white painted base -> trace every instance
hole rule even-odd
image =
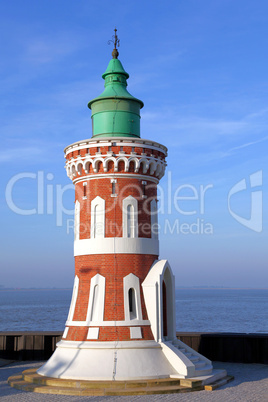
[[[90,322],[95,326],[89,328],[87,337],[88,341],[80,342],[61,340],[57,345],[57,349],[49,360],[37,372],[41,375],[55,378],[89,380],[127,380],[168,378],[172,377],[181,378],[204,378],[204,381],[210,381],[215,375],[211,361],[189,347],[176,338],[175,323],[175,282],[170,266],[165,259],[154,263],[142,284],[149,321],[141,320],[141,310],[137,310],[137,320],[132,320],[127,316],[125,321],[113,322],[102,321],[102,323]],[[130,325],[130,337],[133,341],[121,342],[97,342],[99,326]],[[163,282],[165,282],[167,298],[166,300],[169,313],[167,319],[167,335],[164,335],[163,326]],[[142,338],[141,325],[151,325],[155,340],[150,341],[138,340]],[[136,288],[135,281],[135,275],[131,274],[124,279],[125,297],[129,288]],[[66,325],[91,325],[85,322],[74,323],[69,319]],[[218,375],[224,377],[226,374],[223,369]],[[126,297],[125,305],[129,302]]]
[[[170,348],[170,342],[160,343],[153,341],[104,342],[75,342],[62,340],[57,345],[57,349],[49,360],[36,372],[41,375],[56,378],[86,380],[131,380],[165,378],[189,378],[202,379],[205,384],[226,376],[226,370],[213,370],[211,365],[207,370],[198,369],[194,370],[194,366],[181,351],[177,352]]]
[[[38,374],[45,376],[56,378],[88,380],[126,380],[158,378],[166,378],[177,374],[176,371],[168,361],[163,353],[160,345],[154,341],[105,342],[74,342],[61,340],[57,345],[57,349],[49,360],[42,367],[37,370]]]

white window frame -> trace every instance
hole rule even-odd
[[[115,186],[117,182],[117,179],[111,179],[110,181],[113,187],[114,184]],[[114,194],[112,191],[111,196],[112,197],[117,197],[116,191]],[[116,190],[116,185],[115,187]]]
[[[90,286],[90,290],[88,306],[86,321],[91,323],[95,322],[99,322],[103,321],[104,315],[105,293],[105,277],[99,274],[96,274],[95,276],[91,278]],[[94,301],[95,289],[97,285],[98,287],[98,295],[97,300],[95,299]],[[94,321],[92,320],[93,316],[95,316],[95,320]]]
[[[91,238],[104,238],[105,236],[105,200],[98,196],[92,200],[91,205]],[[97,220],[95,208],[100,205],[100,210],[97,212],[98,218]]]
[[[123,237],[126,238],[134,238],[138,237],[138,200],[131,196],[127,196],[123,201]],[[128,212],[128,209],[129,205],[133,207],[132,218],[131,216],[129,220]],[[129,222],[131,226],[129,231]],[[130,237],[129,233],[131,233]]]
[[[143,320],[142,319],[141,301],[140,294],[140,285],[139,278],[133,274],[132,273],[123,278],[124,296],[124,303],[125,321]],[[129,289],[130,289],[132,288],[134,289],[135,297],[135,302],[136,316],[134,319],[130,317],[129,304]]]
[[[73,321],[74,312],[75,312],[76,303],[78,295],[79,283],[79,279],[77,275],[76,274],[74,281],[72,296],[71,302],[68,315],[67,322],[69,322]]]
[[[153,227],[158,225],[158,221],[157,204],[156,199],[154,199],[150,202],[151,220],[151,238],[156,239],[158,239],[158,233],[156,233],[153,231]]]
[[[74,240],[79,240],[80,238],[80,203],[77,199],[76,201],[75,206],[74,227]]]

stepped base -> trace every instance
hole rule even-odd
[[[212,390],[221,386],[232,380],[233,376],[227,376],[225,370],[214,370],[208,382],[208,377],[202,377],[191,379],[174,379],[170,378],[162,379],[155,379],[135,381],[89,381],[69,380],[42,376],[36,373],[36,369],[30,369],[24,371],[19,375],[9,377],[8,381],[9,385],[17,389],[32,392],[48,394],[56,394],[80,396],[84,396],[133,395],[165,394],[174,393],[181,393],[202,390]]]

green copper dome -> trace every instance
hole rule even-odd
[[[102,94],[92,100],[88,103],[88,107],[92,110],[92,121],[93,133],[92,137],[110,136],[123,137],[135,136],[140,138],[140,110],[143,106],[143,102],[131,95],[127,90],[127,78],[129,78],[129,74],[124,69],[121,63],[117,58],[113,58],[109,63],[105,73],[101,76],[105,81],[105,88]]]

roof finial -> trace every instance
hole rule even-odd
[[[117,30],[115,27],[114,31],[115,33],[112,37],[113,39],[108,41],[108,45],[109,44],[113,43],[114,44],[114,48],[112,53],[112,57],[115,59],[117,59],[119,55],[119,53],[117,49],[120,45],[120,41],[117,36]]]

